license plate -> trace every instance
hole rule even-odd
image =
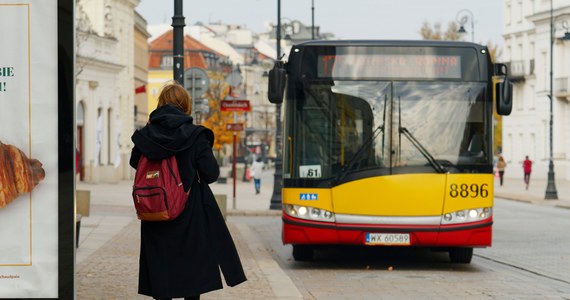
[[[365,238],[365,244],[368,245],[411,245],[410,238],[410,234],[394,233],[366,233]]]

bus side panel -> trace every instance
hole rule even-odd
[[[349,182],[333,188],[332,196],[334,211],[337,214],[383,216],[440,216],[442,211],[444,199],[446,174],[406,174],[402,175],[385,176],[369,178]]]
[[[490,247],[492,244],[492,219],[485,221],[485,224],[480,225],[488,225],[482,227],[457,231],[444,231],[440,232],[437,241],[437,246],[441,246],[443,247],[450,246],[473,247]]]
[[[330,189],[314,188],[282,188],[282,205],[290,204],[304,206],[314,207],[330,211],[334,210],[332,208],[331,191]]]
[[[284,214],[283,219],[283,223],[282,238],[283,244],[339,244],[339,241],[337,231],[332,224],[328,227],[323,227],[316,223],[304,220],[303,223],[311,225],[305,226],[297,222],[292,218]]]
[[[494,199],[494,178],[492,174],[449,174],[446,185],[445,200],[443,211],[444,214],[467,209],[476,208],[493,207]]]
[[[283,213],[283,218],[282,239],[284,244],[338,244],[338,235],[334,223],[317,222],[308,220],[303,220],[291,217]],[[305,188],[282,188],[282,203],[284,207],[289,204],[294,205],[319,208],[330,211],[333,210],[332,206],[331,193],[331,189]]]
[[[462,210],[481,208],[487,207],[492,208],[494,203],[494,178],[492,174],[449,174],[446,185],[445,202],[443,210],[443,214],[456,212]],[[479,223],[469,224],[472,228],[460,230],[448,230],[447,226],[442,224],[442,230],[439,235],[437,244],[440,246],[489,247],[492,243],[492,229],[493,217]]]

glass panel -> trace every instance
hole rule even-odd
[[[396,153],[392,167],[419,166],[429,165],[430,156],[444,165],[451,166],[461,164],[480,164],[488,162],[488,157],[484,121],[484,99],[485,83],[460,83],[396,82],[394,86],[394,112],[393,125],[395,129],[393,142]]]
[[[337,139],[341,141],[340,148],[339,165],[345,170],[361,170],[380,167],[389,166],[389,128],[391,93],[391,82],[346,82],[336,81],[332,89],[339,100],[338,109],[340,116],[338,121],[340,130],[337,134]]]
[[[304,98],[290,104],[296,113],[286,121],[295,125],[288,128],[285,161],[287,173],[291,172],[291,178],[338,178],[349,172],[372,170],[383,170],[385,174],[397,172],[463,172],[471,166],[489,164],[489,157],[484,112],[485,83],[422,82],[356,81],[335,81],[333,85],[320,83],[306,83],[301,94]]]

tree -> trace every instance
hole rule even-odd
[[[206,119],[200,124],[210,129],[214,132],[215,140],[213,148],[218,151],[222,150],[224,145],[233,143],[233,132],[226,130],[226,123],[233,123],[233,113],[229,112],[222,112],[220,108],[221,106],[221,101],[227,96],[230,91],[229,85],[225,82],[223,74],[211,72],[209,75],[211,83],[207,92],[206,93],[206,97],[208,101],[209,110]]]
[[[425,20],[419,32],[422,37],[422,39],[427,40],[460,40],[462,37],[458,30],[458,24],[454,21],[450,22],[445,32],[442,32],[441,23],[437,22],[432,25]]]

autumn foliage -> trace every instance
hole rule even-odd
[[[230,91],[230,87],[224,80],[222,75],[216,74],[210,74],[211,83],[205,97],[208,99],[209,111],[205,120],[200,124],[210,129],[214,132],[215,140],[213,148],[218,151],[222,149],[224,145],[233,143],[233,131],[226,131],[226,124],[234,122],[232,112],[222,112],[220,109],[221,100],[226,98]]]

